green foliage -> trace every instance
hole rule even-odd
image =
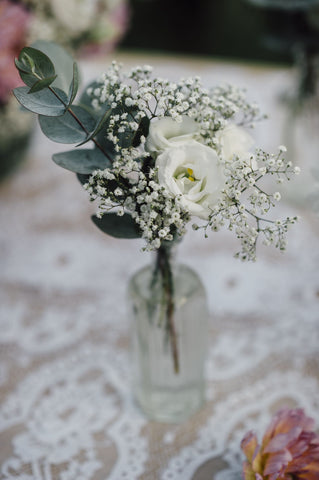
[[[57,77],[52,86],[59,88],[66,93],[70,92],[69,91],[70,85],[74,76],[74,61],[71,55],[65,50],[60,46],[54,43],[42,40],[38,40],[32,44],[33,48],[37,49],[47,55],[51,60],[54,66]]]
[[[146,116],[141,119],[141,120],[137,130],[132,140],[132,147],[136,147],[140,144],[141,140],[141,136],[147,137],[149,132],[150,121],[148,117]]]
[[[57,117],[51,117],[40,115],[39,117],[39,121],[42,132],[50,139],[58,143],[63,143],[70,144],[85,141],[88,132],[92,131],[96,123],[94,118],[84,109],[75,105],[72,108],[72,113],[76,116],[79,121],[76,120],[69,110],[61,116]],[[82,128],[85,127],[86,131]]]
[[[19,72],[21,78],[27,86],[32,87],[36,83],[42,80],[47,79],[54,79],[50,82],[52,83],[56,77],[56,74],[54,66],[51,60],[42,52],[34,48],[30,47],[24,47],[20,52],[18,60],[15,60],[16,67],[18,68]],[[46,85],[40,88],[44,88],[48,85]]]
[[[102,231],[107,234],[116,238],[125,238],[127,239],[140,238],[141,234],[136,223],[132,218],[131,215],[125,213],[123,216],[119,216],[115,213],[105,213],[100,219],[96,216],[91,217],[96,226]]]
[[[75,98],[78,91],[79,83],[79,77],[78,68],[76,62],[74,62],[73,65],[73,75],[71,84],[69,88],[68,103],[68,107],[72,104]]]
[[[95,126],[93,130],[87,138],[83,141],[78,146],[82,145],[93,139],[93,138],[97,136],[97,135],[108,122],[111,111],[111,109],[108,109],[104,114],[98,121]]]
[[[80,174],[78,173],[76,174],[77,178],[81,184],[82,186],[86,184],[89,180],[90,176],[90,174]]]
[[[84,149],[72,150],[55,154],[52,157],[53,161],[58,165],[66,169],[79,174],[91,174],[95,170],[99,169],[103,170],[111,165],[110,161],[107,158],[99,149],[95,148],[96,149]]]
[[[110,115],[116,113],[107,102],[97,111],[92,108],[91,99],[85,91],[80,98],[79,105],[73,105],[79,86],[79,75],[77,65],[69,54],[58,45],[43,41],[37,41],[30,47],[24,47],[15,63],[20,75],[26,86],[14,89],[14,94],[22,106],[28,110],[39,115],[39,122],[42,132],[50,139],[56,142],[69,144],[76,143],[82,144],[92,141],[96,144],[93,149],[76,149],[60,153],[54,154],[52,158],[57,165],[76,173],[81,185],[86,184],[93,171],[111,167],[111,160],[116,154],[113,143],[107,139],[106,132]],[[102,218],[92,217],[94,223],[105,233],[117,238],[139,238],[141,234],[136,223],[128,213],[120,217],[115,213],[107,213]],[[122,134],[122,146],[136,146],[140,144],[141,135],[148,136],[149,120],[143,117],[136,132],[129,131]],[[94,89],[100,84],[93,82],[90,86]],[[129,114],[134,118],[135,111],[133,108]]]
[[[28,93],[29,94],[34,93],[38,91],[42,90],[52,84],[57,77],[57,75],[52,76],[54,77],[45,78],[34,83],[30,89]]]
[[[64,114],[66,110],[67,98],[66,94],[61,90],[57,88],[52,88],[52,90],[45,88],[39,91],[33,93],[29,93],[29,87],[19,87],[12,90],[15,96],[21,105],[31,112],[52,117],[60,116]]]

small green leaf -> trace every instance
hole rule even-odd
[[[132,140],[132,146],[135,147],[139,146],[141,142],[141,136],[147,137],[149,132],[150,121],[148,117],[146,116],[141,119],[141,120],[138,127]]]
[[[76,120],[68,110],[64,115],[57,117],[49,117],[41,115],[39,117],[39,122],[42,132],[50,139],[55,142],[69,144],[76,143],[87,138],[87,134],[81,125]],[[78,106],[72,106],[72,111],[76,116],[87,131],[91,131],[95,124],[95,119],[84,109]]]
[[[111,109],[110,109],[108,110],[107,110],[97,123],[94,129],[84,141],[78,145],[76,146],[80,146],[86,143],[94,138],[101,130],[105,124],[108,120],[111,113]]]
[[[68,170],[81,174],[91,174],[95,170],[100,169],[104,170],[106,168],[110,167],[111,164],[107,157],[98,149],[80,149],[54,154],[52,157],[53,161],[58,165]]]
[[[59,88],[65,92],[65,93],[69,92],[69,88],[73,78],[73,65],[74,61],[71,55],[59,45],[55,43],[47,41],[42,40],[38,40],[32,44],[33,48],[37,49],[47,55],[51,60],[54,65],[55,71],[58,76],[57,77],[52,86]]]
[[[28,65],[25,64],[16,58],[15,59],[15,63],[16,67],[20,72],[27,73],[32,73],[32,68]]]
[[[76,174],[77,178],[81,184],[82,185],[86,184],[88,181],[90,177],[90,175],[88,174],[80,174],[78,173]]]
[[[119,216],[115,213],[105,213],[100,219],[95,215],[91,217],[95,225],[102,231],[107,234],[116,238],[125,238],[127,239],[140,238],[141,234],[136,223],[129,214],[125,213],[123,216]]]
[[[78,90],[79,84],[79,79],[78,68],[76,62],[74,62],[73,65],[73,75],[72,82],[69,89],[68,102],[68,107],[72,104],[76,96]]]
[[[15,96],[19,102],[23,106],[28,110],[34,113],[42,115],[50,116],[54,117],[63,115],[65,112],[65,105],[67,101],[66,93],[57,88],[53,88],[52,91],[47,88],[37,92],[29,94],[29,87],[19,87],[12,90]]]
[[[45,88],[52,84],[55,79],[56,79],[57,75],[54,76],[49,78],[47,78],[43,79],[33,84],[28,93],[29,94],[37,92],[44,89]]]
[[[55,71],[54,66],[50,59],[42,52],[34,48],[30,47],[24,47],[21,51],[16,65],[19,70],[20,76],[21,78],[27,86],[32,87],[35,83],[39,81],[47,78],[51,78],[55,76]]]

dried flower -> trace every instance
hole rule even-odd
[[[272,421],[265,434],[261,445],[259,445],[256,435],[252,432],[248,432],[241,443],[241,447],[247,458],[243,465],[244,480],[319,480],[319,436],[314,431],[314,420],[306,416],[302,409],[289,409],[285,408],[277,412]]]

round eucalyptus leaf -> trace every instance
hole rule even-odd
[[[91,217],[95,225],[102,231],[107,234],[116,238],[125,238],[127,239],[140,238],[141,234],[136,223],[129,214],[125,213],[123,216],[119,216],[115,213],[105,213],[100,219],[95,215]]]
[[[19,70],[20,76],[21,78],[27,86],[32,87],[37,81],[45,79],[54,77],[56,72],[53,64],[49,57],[39,50],[31,47],[24,47],[21,51],[19,55],[18,62],[16,62],[16,65]],[[21,68],[24,64],[25,69]]]
[[[69,111],[58,117],[50,117],[39,115],[39,122],[42,132],[50,139],[58,143],[72,144],[73,143],[83,142],[88,136],[87,132],[91,132],[94,129],[96,121],[88,112],[79,106],[73,105],[71,110],[85,128],[86,132],[80,124]]]
[[[75,149],[70,151],[58,153],[52,156],[53,161],[58,165],[66,169],[76,173],[83,174],[91,174],[95,170],[99,169],[103,170],[111,165],[108,159],[99,149],[95,148],[96,149]]]
[[[50,116],[54,117],[63,115],[66,109],[65,105],[67,102],[67,96],[62,90],[55,88],[52,91],[47,88],[33,93],[29,93],[29,87],[18,87],[12,91],[21,105],[31,112],[36,113],[42,115]]]
[[[72,82],[73,76],[73,66],[74,60],[70,54],[59,45],[55,43],[47,41],[42,40],[38,40],[32,44],[32,46],[47,55],[51,59],[54,66],[57,77],[53,84],[56,87],[62,89],[66,93],[67,93]]]

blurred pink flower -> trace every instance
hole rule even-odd
[[[241,447],[247,458],[243,465],[244,480],[319,480],[319,436],[314,431],[314,419],[306,417],[302,409],[286,409],[279,410],[274,417],[263,438],[261,446],[258,443],[256,435],[252,432],[248,432],[241,443]]]
[[[15,2],[14,3],[8,0],[1,0],[0,5],[0,103],[5,103],[8,99],[11,89],[21,84],[17,71],[14,64],[14,59],[18,54],[24,44],[30,16],[27,10],[21,5]]]

